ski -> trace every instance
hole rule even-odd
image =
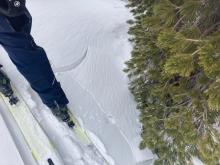
[[[87,131],[82,127],[80,123],[77,119],[73,114],[74,113],[69,112],[69,113],[71,120],[74,124],[74,126],[70,125],[69,127],[71,131],[75,136],[76,134],[77,139],[78,139],[80,144],[82,144],[91,150],[93,154],[97,157],[99,157],[101,162],[100,162],[101,164],[99,165],[110,165],[106,158],[105,157],[99,149],[92,140],[89,135]]]
[[[55,149],[48,138],[38,122],[35,118],[25,100],[17,90],[10,82],[10,80],[5,73],[1,69],[1,81],[2,79],[0,91],[0,97],[17,124],[33,156],[38,165],[55,165],[57,164],[62,165],[62,163],[56,163],[61,162]],[[98,161],[99,165],[110,165],[106,158],[92,140],[89,135],[87,131],[82,127],[80,123],[74,115],[70,111],[69,113],[70,119],[67,123],[68,127],[73,134],[77,142],[83,148],[84,148],[86,153],[95,158],[95,161]]]
[[[63,164],[58,155],[56,151],[48,138],[38,122],[32,114],[28,106],[23,99],[19,93],[13,85],[11,85],[13,92],[13,97],[6,97],[2,94],[0,92],[0,97],[5,105],[5,106],[16,122],[23,136],[23,137],[27,144],[34,159],[38,165],[57,165],[55,164],[63,165]]]

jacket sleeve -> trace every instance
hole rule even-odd
[[[0,0],[0,14],[5,16],[12,17],[18,16],[24,13],[25,9],[26,0]]]

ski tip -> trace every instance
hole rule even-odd
[[[48,161],[48,165],[55,165],[51,158],[50,158],[46,161]]]

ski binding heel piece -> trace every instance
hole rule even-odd
[[[16,103],[20,100],[15,96],[11,96],[10,98],[9,96],[9,103],[12,105],[18,104]]]
[[[70,128],[74,128],[75,124],[73,121],[71,121],[67,122],[67,123]]]

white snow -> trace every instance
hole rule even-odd
[[[204,163],[202,163],[200,159],[196,157],[195,156],[192,160],[193,164],[196,165],[204,165]]]
[[[3,165],[10,165],[14,164],[19,165],[24,165],[24,164],[18,151],[13,141],[12,137],[11,137],[7,127],[6,126],[3,120],[1,114],[0,116],[0,132],[1,130],[0,137],[0,143],[1,141],[0,148],[0,164]]]
[[[103,150],[108,158],[112,160],[112,165],[134,165],[138,163],[145,165],[151,164],[150,160],[155,158],[149,150],[140,151],[138,147],[140,140],[140,130],[141,126],[138,120],[138,112],[133,98],[128,89],[128,81],[126,76],[123,72],[124,62],[129,58],[131,49],[127,34],[128,26],[126,22],[131,16],[123,1],[119,0],[67,0],[63,1],[57,0],[29,0],[28,7],[33,17],[33,28],[32,33],[37,43],[45,49],[55,72],[70,101],[69,106],[74,114],[80,118],[84,126],[91,134],[98,146]],[[24,80],[10,61],[5,52],[1,51],[0,60],[9,76],[26,99],[31,107],[33,112],[38,119],[52,141],[60,155],[64,158],[65,164],[69,165],[78,164],[90,164],[95,165],[93,161],[89,162],[88,155],[83,154],[85,151],[81,148],[72,140],[68,138],[68,131],[57,123],[57,122],[41,103],[36,95],[30,88],[27,82]]]

